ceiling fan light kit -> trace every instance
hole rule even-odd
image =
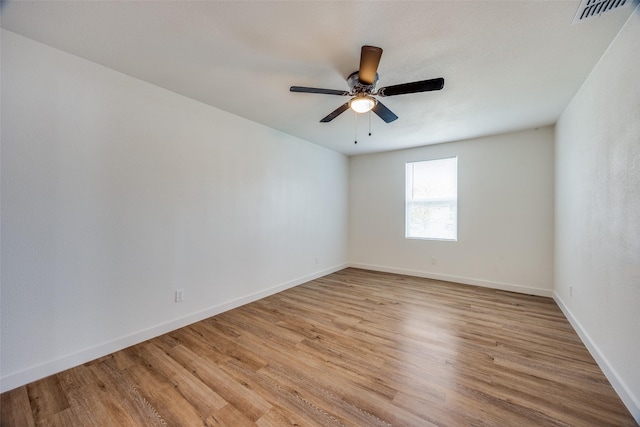
[[[364,113],[372,111],[388,124],[399,117],[373,96],[385,97],[429,91],[441,90],[444,85],[444,78],[439,78],[400,84],[380,88],[376,92],[375,87],[378,80],[377,70],[382,53],[382,48],[364,45],[361,49],[360,66],[359,70],[352,73],[346,80],[350,91],[297,86],[290,86],[290,92],[296,92],[346,96],[352,96],[351,100],[342,105],[319,121],[323,123],[330,122],[345,111],[350,108],[357,113]]]
[[[357,113],[365,113],[371,111],[375,106],[377,102],[376,99],[371,96],[367,95],[360,95],[353,98],[349,101],[349,107]]]

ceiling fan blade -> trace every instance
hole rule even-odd
[[[324,123],[332,121],[334,119],[345,111],[349,109],[349,103],[347,102],[339,107],[328,115],[322,119],[321,118],[320,122]]]
[[[380,117],[381,119],[387,123],[389,123],[399,118],[383,104],[378,100],[376,104],[373,108],[372,111]]]
[[[349,91],[339,90],[327,89],[307,87],[295,86],[291,86],[290,89],[291,92],[309,93],[322,94],[345,96],[349,95]]]
[[[442,78],[433,79],[413,82],[384,87],[379,89],[377,93],[378,96],[390,96],[413,93],[440,90],[444,87],[444,79]]]
[[[361,53],[359,73],[359,79],[361,83],[368,85],[374,84],[378,67],[383,50],[378,47],[364,45],[361,49]]]

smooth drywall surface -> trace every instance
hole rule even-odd
[[[640,419],[640,78],[640,14],[637,9],[558,121],[556,132],[556,235],[555,243],[556,263],[555,286],[556,298],[639,423]]]
[[[1,300],[2,386],[4,390],[215,313],[340,268],[346,265],[348,213],[348,160],[345,156],[265,127],[3,30],[2,35],[2,113]],[[174,291],[184,289],[184,302],[174,303]]]
[[[350,157],[350,221],[349,260],[352,266],[404,273],[542,295],[551,295],[553,275],[553,127],[538,129],[400,151]],[[458,241],[446,241],[405,239],[405,166],[407,162],[442,158],[458,156]]]

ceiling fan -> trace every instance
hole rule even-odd
[[[399,117],[373,96],[383,97],[437,90],[441,90],[444,85],[444,78],[438,78],[394,85],[380,88],[376,91],[375,87],[378,80],[377,70],[383,50],[379,47],[365,45],[361,47],[360,69],[350,74],[347,80],[350,91],[297,86],[291,86],[289,91],[294,92],[324,94],[346,96],[351,96],[352,98],[325,117],[319,121],[325,123],[331,121],[350,108],[358,113],[364,113],[372,111],[388,124]]]

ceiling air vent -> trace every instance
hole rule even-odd
[[[632,3],[632,0],[582,0],[573,21],[573,24],[583,21],[591,17],[596,16],[609,11],[626,5]]]

